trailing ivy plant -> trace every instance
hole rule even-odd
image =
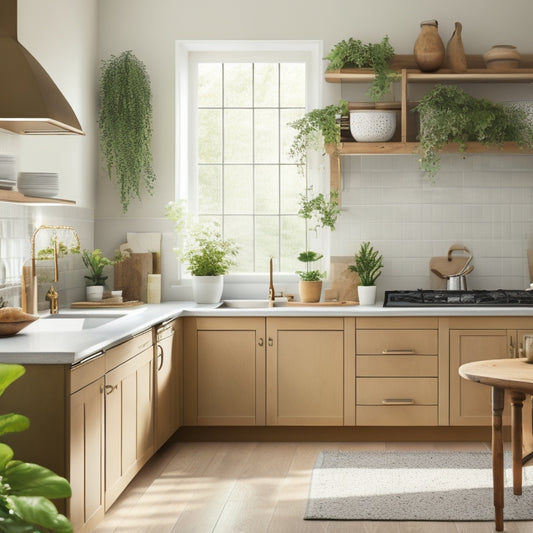
[[[149,194],[153,194],[155,176],[152,166],[152,152],[151,148],[152,132],[152,111],[150,79],[145,66],[132,52],[128,50],[107,60],[103,60],[100,84],[100,93],[99,134],[102,153],[106,163],[109,177],[116,180],[119,190],[122,213],[126,212],[133,197],[141,200],[141,188],[142,184]]]
[[[0,532],[43,533],[52,531],[59,533],[71,533],[73,529],[72,525],[66,517],[58,512],[51,499],[71,497],[71,487],[67,480],[46,468],[39,465],[18,460],[14,460],[14,453],[11,447],[4,443],[0,443],[0,477],[2,481],[0,485]],[[29,427],[29,419],[21,414],[10,413],[0,415],[0,434],[23,431]],[[0,396],[7,387],[25,373],[24,367],[16,364],[0,364]]]
[[[380,43],[369,43],[365,44],[361,41],[350,38],[347,41],[343,40],[336,44],[325,58],[330,61],[327,70],[338,70],[344,68],[350,68],[373,69],[375,73],[375,78],[369,89],[368,94],[369,98],[373,101],[379,101],[389,91],[393,81],[398,78],[398,74],[394,72],[390,69],[389,63],[394,55],[394,49],[389,41],[389,37],[386,35]]]
[[[314,194],[312,186],[307,188],[305,194],[300,194],[300,208],[298,212],[299,216],[309,221],[308,224],[308,229],[317,232],[318,228],[323,227],[328,227],[334,231],[336,222],[341,210],[338,204],[338,190],[331,190],[327,200],[323,193]]]
[[[501,146],[505,141],[511,141],[528,148],[533,147],[533,127],[524,111],[518,107],[508,106],[473,97],[458,87],[451,85],[437,85],[422,98],[415,109],[420,115],[420,130],[419,137],[421,149],[420,167],[431,181],[440,169],[440,156],[438,152],[445,144],[454,143],[459,144],[459,151],[464,152],[468,141],[479,142],[486,146],[491,145]]]
[[[308,152],[314,150],[323,150],[325,143],[339,143],[341,138],[340,123],[337,119],[341,116],[347,116],[349,112],[348,107],[348,102],[341,99],[337,105],[333,104],[320,109],[314,109],[300,118],[287,124],[296,130],[296,134],[289,150],[289,157],[296,162],[300,173],[303,174],[306,164]]]

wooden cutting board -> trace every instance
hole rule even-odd
[[[355,301],[325,301],[321,302],[315,302],[311,303],[299,302],[287,302],[287,306],[352,306],[359,305],[359,303]]]
[[[117,302],[116,299],[110,298],[95,302],[84,301],[74,302],[71,304],[71,308],[118,308],[139,306],[144,304],[144,302],[136,300],[131,301]],[[115,300],[114,302],[110,300]]]
[[[122,293],[124,301],[138,300],[141,301],[147,301],[147,292],[148,274],[153,274],[153,260],[152,253],[131,253],[130,256],[120,263],[114,265],[114,289],[123,291]]]

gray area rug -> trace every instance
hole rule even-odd
[[[491,452],[355,452],[326,451],[318,455],[312,474],[309,497],[304,518],[310,520],[477,521],[494,521],[492,470]],[[504,520],[533,520],[533,467],[523,468],[523,495],[515,496],[512,492],[511,454],[505,453],[505,487]]]

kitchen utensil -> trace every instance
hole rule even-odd
[[[470,256],[462,268],[457,274],[458,275],[463,275],[469,266],[471,261],[472,261],[473,256]]]
[[[463,275],[455,275],[451,276],[447,276],[446,285],[447,290],[467,290],[466,277]]]
[[[446,289],[446,284],[445,280],[447,276],[457,275],[469,260],[472,256],[472,255],[469,249],[461,244],[453,244],[449,248],[446,256],[431,257],[429,265],[430,269],[430,287],[433,289]],[[439,276],[435,271],[439,272],[441,276]],[[458,252],[464,252],[461,254]]]
[[[433,269],[432,267],[431,272],[441,279],[446,279],[446,275],[445,277],[441,272],[436,269]]]
[[[472,272],[474,270],[474,266],[472,265],[471,264],[468,268],[463,271],[461,275],[465,276]]]

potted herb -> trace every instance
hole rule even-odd
[[[51,500],[59,498],[69,498],[71,494],[71,488],[69,482],[48,469],[39,465],[25,462],[14,459],[14,453],[11,447],[4,443],[0,443],[0,475],[2,479],[2,488],[0,492],[0,521],[2,525],[1,530],[14,532],[47,531],[67,533],[74,531],[71,522],[63,515],[59,514],[54,504]],[[29,426],[29,419],[21,414],[8,413],[0,416],[0,435],[10,432],[20,432],[26,430]],[[16,364],[0,364],[0,396],[5,391],[7,387],[25,373],[24,367]]]
[[[141,185],[152,195],[155,181],[155,176],[152,166],[152,152],[151,148],[152,130],[152,109],[150,80],[144,64],[130,51],[126,51],[117,56],[112,56],[107,60],[103,60],[100,84],[100,108],[98,124],[101,149],[106,162],[109,177],[115,179],[118,184],[122,211],[126,212],[132,199],[141,197]]]
[[[381,99],[389,92],[392,82],[399,76],[390,69],[389,63],[394,55],[394,50],[389,41],[389,37],[386,35],[380,43],[369,43],[365,44],[358,40],[351,38],[339,42],[333,47],[325,58],[330,61],[327,70],[339,70],[345,68],[373,69],[375,73],[375,78],[367,94],[372,101],[377,101]]]
[[[95,249],[91,252],[85,248],[82,252],[82,259],[90,274],[84,276],[87,285],[86,290],[87,301],[98,301],[102,300],[104,289],[108,276],[103,274],[104,267],[114,265],[122,261],[126,256],[118,251],[113,259],[109,259],[105,257],[100,249]]]
[[[300,195],[300,207],[298,215],[308,221],[308,225],[307,229],[317,233],[319,228],[328,228],[334,231],[336,222],[341,210],[338,204],[338,191],[334,190],[330,191],[328,199],[323,193],[313,194],[312,187],[308,187],[305,193]],[[326,277],[326,272],[310,268],[310,263],[314,263],[323,258],[322,254],[307,249],[298,255],[297,259],[307,265],[305,270],[295,272],[300,276],[299,287],[300,300],[303,302],[311,303],[320,301],[322,286],[322,279]]]
[[[350,265],[349,269],[359,275],[360,281],[358,288],[359,301],[360,305],[371,305],[375,303],[376,297],[376,281],[381,274],[383,266],[383,256],[369,244],[371,242],[363,242],[360,246],[359,250],[355,255],[355,265]]]
[[[507,140],[529,148],[533,147],[533,126],[528,120],[526,113],[517,107],[506,106],[483,99],[475,98],[456,86],[450,85],[437,85],[422,98],[415,109],[420,115],[420,132],[419,136],[421,152],[420,167],[431,181],[440,169],[440,157],[438,151],[444,146],[450,143],[458,144],[460,153],[465,151],[467,141],[480,142],[484,145],[501,145]]]
[[[321,109],[315,109],[307,113],[301,118],[289,123],[290,127],[294,128],[297,132],[289,149],[289,157],[296,162],[300,173],[303,174],[306,166],[307,156],[310,151],[317,150],[323,150],[324,143],[331,144],[338,144],[341,139],[341,134],[339,116],[348,116],[348,103],[341,99],[337,105],[329,105]]]
[[[191,223],[187,214],[183,202],[169,202],[166,207],[166,217],[175,222],[175,228],[177,233],[182,236],[183,241],[180,246],[174,250],[179,259],[187,264],[187,270],[192,274],[192,286],[194,300],[198,303],[218,303],[222,295],[224,276],[235,263],[235,258],[238,252],[238,247],[233,239],[224,239],[216,226],[212,224]]]

